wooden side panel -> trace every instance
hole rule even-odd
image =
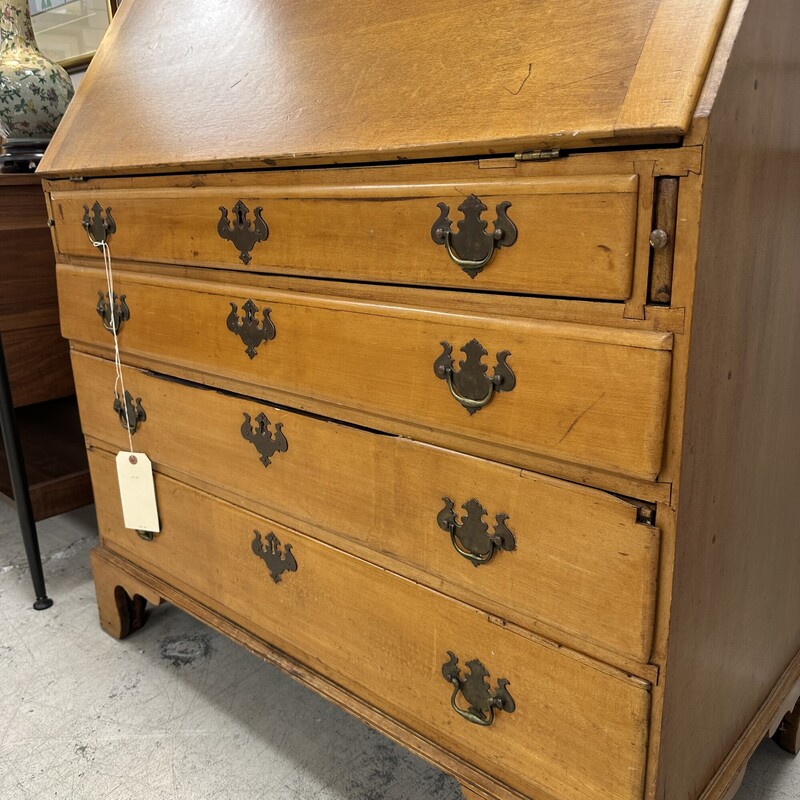
[[[115,291],[126,295],[131,317],[120,333],[122,353],[154,357],[169,365],[195,367],[209,373],[259,385],[259,396],[269,396],[269,387],[293,393],[299,403],[307,396],[374,414],[372,426],[383,430],[398,418],[420,426],[420,438],[426,439],[426,427],[463,435],[464,449],[470,450],[470,440],[488,440],[509,447],[508,463],[514,463],[513,448],[648,479],[656,477],[661,461],[672,338],[670,334],[462,314],[261,290],[243,285],[169,279],[126,272],[116,277]],[[497,392],[487,406],[470,415],[451,395],[446,381],[438,378],[433,365],[450,345],[455,367],[467,357],[459,351],[474,338],[488,351],[483,363],[490,375],[499,353],[509,351],[508,363],[517,378],[513,391]],[[96,269],[59,266],[59,291],[63,334],[73,340],[108,348],[112,338],[102,327],[95,309],[98,291],[106,285],[103,273]],[[262,343],[253,358],[248,357],[244,343],[225,326],[233,303],[240,309],[248,298],[268,310],[276,332],[273,340]]]
[[[47,226],[47,213],[45,199],[40,181],[33,175],[0,175],[0,324],[14,403],[18,407],[72,394],[73,389],[67,342],[59,335],[55,259],[51,234]]]
[[[298,521],[314,527],[314,534],[345,548],[363,545],[358,554],[513,622],[581,649],[588,640],[644,663],[648,660],[652,628],[659,538],[657,529],[636,523],[636,507],[613,496],[485,460],[264,405],[246,397],[225,395],[124,367],[125,387],[141,400],[148,416],[135,435],[135,447],[147,453],[158,469],[170,470],[184,480],[226,491],[233,502],[295,527]],[[452,499],[460,519],[464,516],[461,505],[475,497],[487,511],[484,521],[492,527],[497,513],[505,513],[517,543],[514,552],[500,552],[478,569],[454,551],[448,535],[436,524],[446,496]],[[75,352],[73,360],[84,432],[114,451],[128,447],[128,438],[112,408],[114,363]],[[274,453],[265,468],[255,447],[240,435],[244,412],[253,419],[265,412],[273,434],[278,424],[287,441],[287,451]]]
[[[637,800],[641,797],[649,702],[648,684],[546,642],[524,638],[492,623],[485,614],[348,555],[163,476],[155,476],[163,532],[147,543],[121,524],[114,461],[95,452],[90,456],[103,544],[139,564],[289,655],[430,739],[531,797],[551,794],[565,800]],[[441,674],[450,650],[457,655],[462,666],[471,658],[481,658],[493,681],[506,676],[517,707],[513,714],[499,712],[492,727],[481,727],[461,719],[450,707],[452,688]],[[253,553],[254,528],[265,537],[273,531],[284,549],[290,545],[297,569],[273,581],[264,562]]]
[[[53,321],[57,320],[57,300],[55,270],[55,259],[50,231],[44,225],[40,228],[1,230],[2,250],[0,254],[0,330],[3,326],[2,318],[11,315],[25,316],[35,309],[43,309],[50,314]],[[16,217],[18,210],[3,204],[0,218]],[[38,186],[34,191],[40,191]]]
[[[54,309],[52,324],[37,327],[10,330],[3,333],[3,343],[14,405],[18,407],[62,397],[73,394],[74,387],[69,355],[69,344],[61,335]]]
[[[46,228],[48,216],[41,182],[35,175],[27,175],[19,176],[11,174],[0,174],[0,208],[2,212],[0,216],[0,229],[5,237],[9,231],[21,230],[42,229]],[[4,259],[10,253],[5,249],[3,253]]]
[[[800,246],[800,72],[797,68],[797,31],[800,27],[800,6],[793,0],[750,3],[709,117],[703,204],[689,370],[671,630],[666,669],[666,691],[658,798],[698,798],[800,647],[800,491],[800,271],[797,266]]]
[[[86,452],[75,397],[68,397],[18,409],[16,415],[27,473],[34,516],[37,521],[92,503],[91,486]],[[0,439],[0,493],[12,500],[13,494],[6,455]]]
[[[91,503],[91,492],[84,444],[74,400],[68,342],[61,337],[58,322],[54,251],[50,231],[47,226],[48,214],[41,181],[33,174],[0,174],[0,329],[25,461],[34,516],[38,520]],[[0,438],[0,493],[11,499],[12,490],[3,443]]]
[[[110,241],[114,258],[141,262],[170,263],[305,276],[573,297],[625,300],[630,294],[637,209],[638,176],[629,174],[487,181],[487,172],[465,167],[462,175],[443,181],[434,179],[435,171],[423,182],[408,180],[406,166],[396,166],[389,181],[376,177],[386,170],[334,170],[341,182],[332,186],[318,170],[306,171],[299,185],[269,186],[256,174],[242,175],[238,186],[222,189],[214,187],[64,191],[52,193],[57,244],[60,254],[99,258],[81,225],[85,207],[97,202],[110,209],[118,227]],[[499,203],[510,203],[507,213],[518,233],[514,244],[497,250],[486,268],[472,276],[450,261],[444,246],[435,244],[430,232],[441,214],[437,204],[446,203],[456,240],[463,213],[457,209],[471,193],[477,195],[486,208],[481,217],[491,234]],[[232,223],[236,201],[246,204],[251,224],[257,207],[269,228],[268,239],[253,246],[244,265],[238,247],[218,234],[221,206]]]

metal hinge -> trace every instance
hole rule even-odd
[[[540,150],[524,151],[515,153],[514,157],[516,161],[535,161],[539,162],[555,160],[560,157],[560,148],[554,148],[547,150]]]

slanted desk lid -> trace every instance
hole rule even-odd
[[[41,165],[40,173],[68,175],[248,168],[278,164],[365,162],[510,152],[547,147],[578,147],[664,141],[687,130],[730,0],[507,0],[490,4],[480,0],[457,0],[445,5],[424,0],[258,0],[127,0],[121,7]]]

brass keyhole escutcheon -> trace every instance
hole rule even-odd
[[[252,221],[249,217],[250,209],[239,199],[232,208],[233,220],[230,219],[228,209],[223,206],[219,206],[220,216],[217,225],[217,230],[220,237],[231,242],[239,251],[239,257],[243,264],[247,265],[252,260],[250,253],[257,243],[266,241],[269,235],[269,228],[261,213],[263,209],[260,205],[254,209]]]
[[[123,399],[115,390],[115,396],[113,408],[120,420],[121,425],[125,429],[132,435],[136,433],[140,424],[147,420],[147,416],[142,404],[142,399],[138,398],[134,399],[129,391],[125,390]]]

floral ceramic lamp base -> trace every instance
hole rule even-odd
[[[65,70],[40,52],[35,39],[27,0],[0,0],[0,136],[4,140],[0,160],[0,172],[27,172],[35,168],[67,107],[74,93],[72,83]]]

